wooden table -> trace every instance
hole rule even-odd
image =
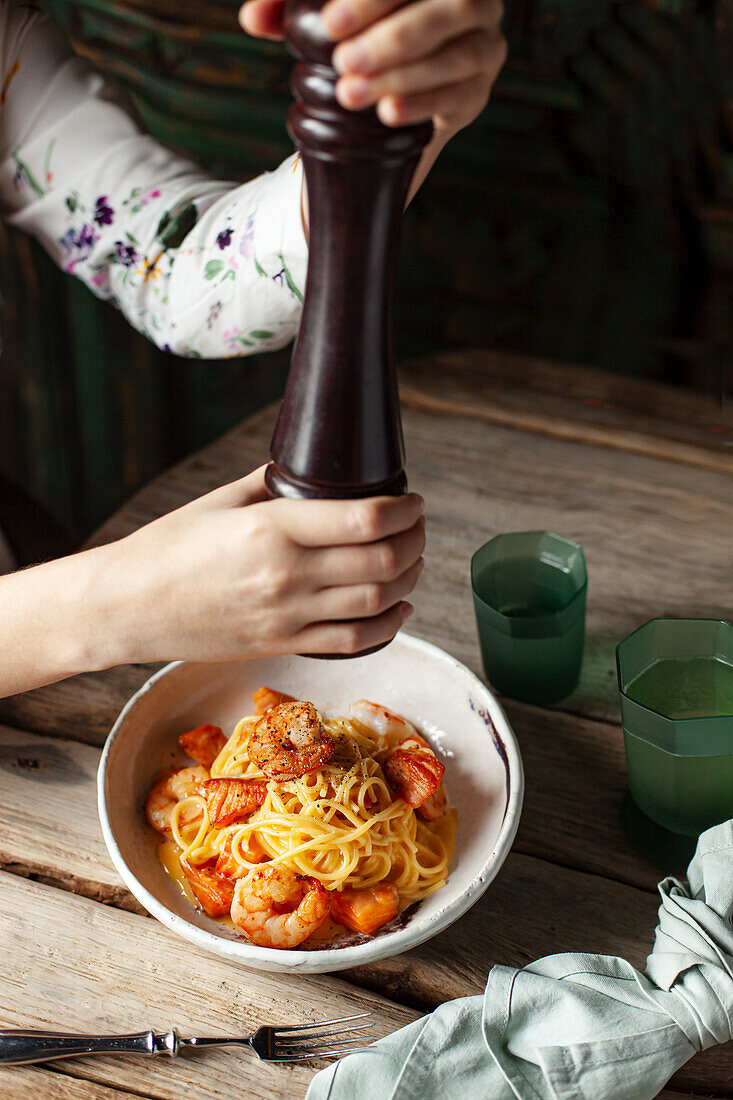
[[[621,954],[641,968],[651,946],[658,900],[655,888],[660,872],[626,839],[620,816],[626,788],[623,745],[618,722],[613,645],[649,616],[674,614],[729,618],[733,548],[733,426],[727,411],[712,399],[588,371],[465,351],[407,367],[403,373],[404,423],[411,485],[426,496],[430,543],[410,630],[441,646],[481,673],[468,580],[468,557],[489,536],[506,529],[550,528],[584,545],[590,574],[587,651],[579,689],[560,707],[552,710],[506,703],[523,752],[528,787],[517,841],[496,881],[468,915],[430,943],[396,958],[331,977],[293,978],[253,973],[200,953],[142,914],[110,865],[97,821],[94,778],[100,747],[122,703],[151,672],[141,665],[87,676],[0,702],[0,874],[3,963],[2,1024],[88,1031],[125,1031],[148,1027],[232,1033],[260,1022],[336,1016],[372,1007],[386,1032],[448,998],[481,992],[492,963],[522,965],[544,954],[573,949]],[[103,1058],[0,1071],[0,1095],[5,1098],[229,1098],[302,1096],[314,1068],[268,1066],[245,1054],[221,1051],[180,1062]],[[264,461],[276,410],[269,408],[155,481],[108,522],[96,541],[113,539]],[[733,1097],[733,1050],[725,1046],[696,1057],[673,1078],[663,1096]]]

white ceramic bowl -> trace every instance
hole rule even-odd
[[[411,948],[442,931],[469,909],[487,888],[508,853],[517,829],[523,797],[523,770],[518,747],[503,710],[491,692],[469,670],[437,647],[401,633],[389,647],[369,656],[352,660],[326,661],[294,656],[217,664],[176,662],[158,672],[131,698],[116,721],[102,755],[98,776],[99,811],[106,844],[118,872],[140,903],[167,927],[195,944],[231,961],[264,970],[315,973],[334,971],[371,962]],[[420,903],[403,926],[350,946],[323,949],[281,951],[257,947],[194,909],[167,876],[157,859],[155,836],[147,824],[142,806],[158,769],[181,759],[176,737],[183,731],[209,721],[230,732],[241,716],[252,712],[252,692],[262,684],[311,700],[327,715],[347,714],[350,702],[366,697],[397,711],[426,733],[446,764],[445,785],[459,816],[456,848],[445,887]]]

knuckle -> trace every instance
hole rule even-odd
[[[263,579],[263,587],[265,592],[271,599],[276,601],[280,599],[288,593],[291,587],[292,581],[290,572],[287,568],[278,566],[271,566]]]
[[[480,8],[479,0],[453,0],[455,14],[462,23],[471,23],[475,18]]]
[[[354,653],[363,647],[361,639],[361,630],[358,625],[354,623],[349,623],[340,628],[337,637],[336,648],[338,652],[347,653]]]
[[[409,22],[405,20],[398,23],[393,29],[391,33],[393,50],[397,54],[404,54],[412,47],[413,39],[413,31]]]
[[[353,523],[356,533],[366,541],[373,541],[379,537],[382,520],[383,506],[373,501],[369,501],[356,504],[353,513]]]
[[[377,566],[378,572],[381,577],[386,580],[390,580],[395,579],[399,574],[400,568],[399,556],[396,548],[394,544],[390,542],[379,548]]]
[[[401,70],[396,70],[389,73],[387,76],[376,82],[377,92],[380,98],[387,96],[398,97],[409,93],[410,87],[411,75],[409,71]]]
[[[279,616],[269,615],[262,620],[257,633],[260,642],[264,642],[269,645],[287,635],[282,621]]]
[[[363,592],[362,601],[362,608],[367,614],[371,616],[379,614],[384,608],[385,604],[385,594],[382,586],[376,583],[365,585]]]
[[[245,541],[263,541],[271,537],[272,532],[272,528],[267,522],[264,515],[256,509],[253,508],[244,510],[243,517],[244,521],[242,525],[241,535]]]

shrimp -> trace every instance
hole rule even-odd
[[[230,881],[216,872],[216,869],[205,865],[197,866],[182,858],[180,862],[181,868],[189,883],[194,894],[205,913],[210,917],[216,918],[228,915],[232,904],[234,888]]]
[[[351,703],[351,714],[355,719],[373,730],[387,741],[390,746],[411,737],[419,736],[414,726],[405,719],[382,705],[364,699]]]
[[[386,739],[391,748],[382,761],[382,766],[389,783],[408,804],[414,808],[427,820],[436,820],[446,811],[447,799],[441,782],[446,768],[437,758],[428,744],[410,722],[381,705],[365,700],[359,700],[351,705],[351,715]]]
[[[371,887],[360,889],[345,888],[341,891],[334,891],[331,895],[331,914],[334,920],[353,931],[368,935],[372,935],[382,926],[392,920],[398,915],[399,903],[399,894],[396,887],[389,883],[380,883]]]
[[[200,765],[210,769],[219,754],[226,744],[227,739],[220,727],[209,724],[205,724],[179,735],[179,743],[186,753]]]
[[[253,699],[256,714],[261,715],[281,704],[295,702],[295,698],[285,693],[277,691],[267,687],[263,686],[254,692]]]
[[[209,772],[207,768],[201,765],[189,767],[174,770],[174,774],[170,777],[169,786],[177,801],[181,801],[185,798],[201,794],[201,784],[209,779]]]
[[[282,782],[297,778],[327,763],[334,753],[335,743],[325,730],[315,706],[309,702],[293,702],[279,705],[261,717],[255,727],[248,746],[249,757],[267,776],[277,781]]]
[[[200,792],[199,784],[209,778],[209,771],[203,765],[186,768],[169,768],[160,773],[149,793],[146,801],[145,810],[149,824],[158,831],[165,834],[171,834],[171,816],[173,809],[178,802]]]
[[[435,755],[422,737],[415,735],[402,742],[389,753],[381,764],[388,783],[405,802],[414,809],[422,809],[427,805],[427,811],[423,814],[429,821],[441,815],[445,807],[444,795],[441,809],[441,798],[438,794],[445,771],[445,766]]]
[[[267,782],[247,780],[239,778],[225,777],[221,778],[208,779],[201,784],[201,792],[207,804],[210,824],[218,828],[224,828],[240,818],[248,816],[264,802],[267,792]]]
[[[416,812],[425,820],[434,821],[441,817],[447,808],[447,796],[441,780],[438,785],[416,808]],[[435,763],[429,762],[426,756],[423,762],[435,772],[441,768],[440,780],[445,772],[445,766],[438,760],[428,742],[418,734],[399,745],[398,747],[407,751],[423,750],[435,759]],[[433,781],[425,777],[425,781],[428,785]]]
[[[282,949],[295,948],[316,931],[329,915],[330,904],[327,892],[316,879],[297,875],[283,866],[266,865],[252,870],[248,876],[236,882],[231,910],[231,917],[235,925],[242,930],[250,941],[258,946]]]

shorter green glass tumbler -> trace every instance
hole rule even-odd
[[[651,619],[623,640],[617,647],[617,669],[630,792],[637,806],[654,822],[677,834],[694,835],[733,816],[733,624],[726,621],[676,618]]]
[[[532,531],[502,534],[492,539],[475,552],[471,562],[472,589],[484,670],[487,678],[500,693],[519,701],[538,704],[556,703],[572,692],[578,681],[584,645],[587,575],[583,549],[576,543],[546,531]]]

